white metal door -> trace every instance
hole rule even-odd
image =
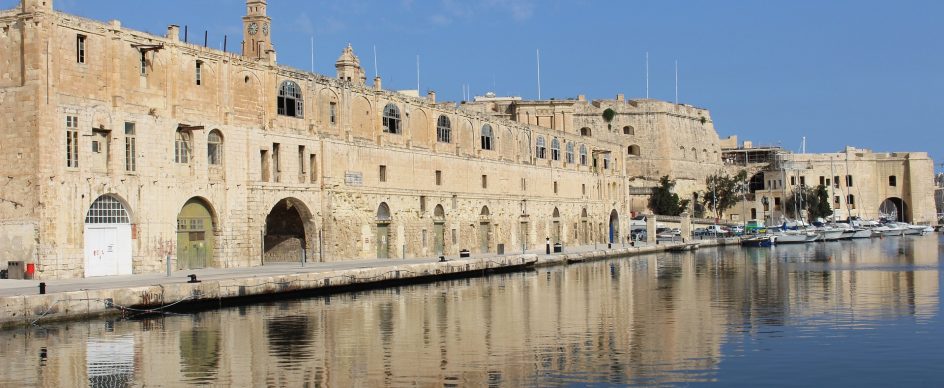
[[[93,224],[85,226],[85,277],[131,274],[131,229],[129,224]]]

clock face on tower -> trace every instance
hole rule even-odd
[[[269,32],[269,27],[268,23],[264,24],[263,23],[262,29],[263,35],[268,36]]]
[[[251,23],[250,23],[248,27],[248,31],[250,35],[255,35],[257,32],[258,31],[258,27],[257,23],[253,22]]]

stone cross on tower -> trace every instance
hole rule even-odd
[[[269,58],[274,51],[271,42],[271,20],[266,14],[267,0],[246,0],[247,12],[243,19],[243,56],[253,59]]]

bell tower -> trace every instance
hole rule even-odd
[[[271,42],[271,20],[266,14],[267,0],[246,0],[247,11],[243,19],[243,56],[255,59],[269,58],[270,54],[274,52]]]

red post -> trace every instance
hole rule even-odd
[[[35,264],[33,263],[27,263],[26,265],[25,278],[28,279],[32,279],[35,272]]]

